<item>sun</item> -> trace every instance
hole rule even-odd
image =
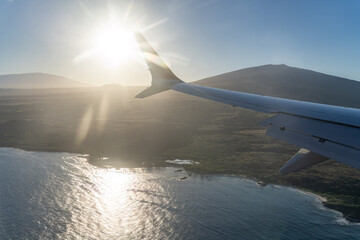
[[[97,55],[101,57],[108,62],[112,66],[118,65],[125,61],[135,57],[138,53],[138,50],[135,37],[132,30],[120,25],[116,26],[115,25],[111,25],[102,28],[97,31],[93,36],[92,42],[93,52]]]
[[[108,10],[100,15],[96,12],[92,12],[87,6],[82,4],[87,13],[90,18],[79,31],[74,36],[74,41],[72,63],[74,66],[74,74],[80,74],[87,78],[85,81],[92,81],[98,84],[116,82],[121,82],[122,84],[137,85],[140,79],[148,79],[148,74],[147,67],[144,58],[148,56],[140,51],[140,47],[136,40],[135,33],[139,32],[143,33],[151,30],[167,22],[167,18],[161,18],[153,22],[149,22],[144,12],[138,12],[132,13],[134,1],[130,1],[126,8],[125,5],[120,8],[109,6]]]
[[[134,35],[134,31],[124,25],[108,24],[97,28],[90,34],[88,38],[89,40],[88,49],[84,51],[75,57],[73,61],[76,64],[80,63],[87,59],[95,57],[103,63],[111,68],[115,68],[122,64],[129,62],[134,59],[137,60],[139,57],[139,49],[137,45],[136,39]]]

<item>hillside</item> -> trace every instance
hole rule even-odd
[[[72,88],[83,87],[87,87],[90,85],[85,84],[60,76],[42,73],[23,73],[25,74],[20,74],[0,75],[0,88],[11,89],[36,89],[57,88]]]
[[[265,65],[261,66],[243,69],[236,71],[219,75],[194,82],[195,84],[251,93],[307,101],[323,103],[334,105],[340,105],[350,107],[356,107],[360,108],[360,85],[358,81],[351,80],[339,77],[329,75],[309,70],[286,66],[287,65]]]

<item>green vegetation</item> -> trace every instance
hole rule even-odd
[[[173,92],[166,92],[147,99],[138,99],[132,98],[144,88],[138,87],[114,87],[108,88],[96,88],[45,90],[0,90],[0,147],[12,147],[38,151],[59,151],[89,154],[89,162],[99,166],[126,167],[153,166],[164,166],[167,159],[189,159],[200,162],[200,165],[186,166],[188,170],[198,173],[236,174],[258,179],[264,182],[294,186],[318,194],[327,198],[326,206],[341,211],[350,219],[360,219],[360,171],[330,160],[305,170],[285,176],[280,176],[277,171],[291,156],[297,152],[298,148],[266,136],[265,131],[258,123],[265,119],[268,115],[240,109]],[[101,159],[108,156],[108,160]]]

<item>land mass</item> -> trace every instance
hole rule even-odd
[[[266,183],[289,185],[313,192],[327,198],[326,206],[341,211],[350,220],[360,220],[360,171],[332,160],[327,161],[302,171],[284,176],[278,174],[279,168],[298,151],[298,148],[265,135],[265,129],[259,125],[268,115],[225,105],[170,91],[144,99],[134,99],[135,95],[145,88],[135,87],[111,86],[113,87],[52,89],[0,90],[0,146],[20,148],[37,151],[60,151],[89,154],[89,162],[99,166],[126,167],[137,167],[164,166],[167,159],[190,159],[201,163],[185,167],[189,170],[199,173],[236,174],[260,180]],[[198,84],[273,96],[351,107],[360,108],[360,83],[354,81],[307,70],[280,65],[267,65],[237,71],[194,82]]]
[[[22,74],[16,74],[0,75],[0,89],[36,89],[59,88],[69,88],[86,87],[90,87],[90,85],[82,83],[60,76],[50,74],[40,73],[26,73]]]

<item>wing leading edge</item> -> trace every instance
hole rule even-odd
[[[289,143],[301,147],[300,151],[291,158],[280,170],[280,174],[285,174],[303,169],[331,158],[338,161],[353,167],[360,169],[360,109],[348,108],[315,103],[298,101],[287,99],[233,91],[190,84],[182,81],[171,72],[167,66],[161,68],[161,73],[157,73],[157,68],[152,67],[153,63],[148,58],[147,62],[152,76],[152,86],[141,93],[136,97],[146,97],[165,90],[171,89],[180,92],[215,101],[260,112],[275,114],[260,124],[268,128],[266,134]],[[160,58],[140,33],[135,33],[141,49],[145,54],[149,52]],[[158,89],[162,91],[155,91]]]

